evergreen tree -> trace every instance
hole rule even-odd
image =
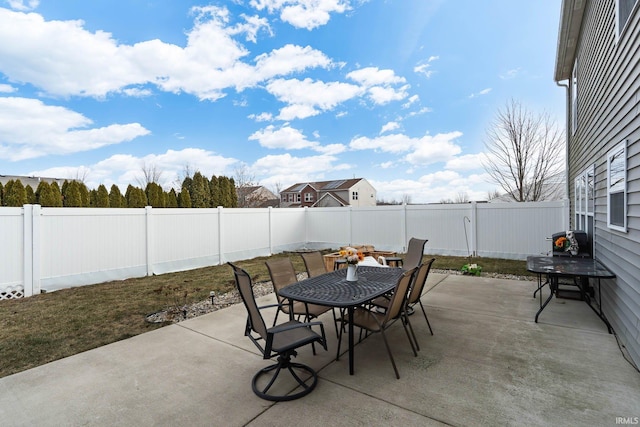
[[[89,196],[90,200],[89,207],[97,207],[97,190],[95,189],[93,189],[89,191]]]
[[[220,192],[219,179],[213,174],[210,181],[210,193],[211,199],[210,206],[216,208],[214,207],[222,206],[220,202],[221,197]]]
[[[123,207],[122,202],[122,195],[117,185],[113,184],[110,189],[109,198],[109,206],[113,208],[118,208]]]
[[[96,198],[95,207],[110,207],[109,193],[108,192],[106,188],[103,184],[100,184],[97,190]]]
[[[182,183],[181,190],[183,192],[185,188],[191,195],[193,183],[193,179],[189,176],[188,176],[186,177],[185,177]]]
[[[52,204],[49,206],[56,207],[62,207],[63,205],[63,198],[62,193],[59,186],[57,182],[53,181],[50,185],[52,196]]]
[[[36,202],[36,197],[33,189],[28,183],[26,187],[25,186],[26,199],[28,204],[35,204]]]
[[[5,206],[20,207],[27,203],[27,197],[25,189],[23,185],[19,179],[8,181],[5,187],[5,191],[4,200]]]
[[[3,185],[0,181],[0,206],[3,206],[3,203],[4,189]]]
[[[91,205],[91,202],[90,193],[87,187],[83,182],[77,181],[79,190],[81,196],[82,206],[83,206],[87,207]]]
[[[196,172],[193,177],[193,181],[192,188],[190,192],[191,202],[192,207],[197,208],[206,208],[210,207],[210,197],[209,182],[207,178],[203,176],[200,172]]]
[[[148,202],[150,206],[158,208],[164,207],[165,205],[163,198],[163,191],[162,187],[158,184],[153,182],[147,184],[145,191]]]
[[[53,207],[57,206],[57,200],[51,185],[45,181],[41,181],[38,186],[36,192],[37,203],[44,207]]]
[[[187,188],[183,185],[182,189],[178,197],[178,206],[182,208],[190,208],[192,207],[191,203],[190,194]]]
[[[178,206],[178,200],[177,195],[174,188],[170,188],[172,189],[167,193],[165,193],[166,202],[165,205],[168,208],[177,208]]]
[[[63,202],[64,207],[82,207],[83,205],[81,193],[80,186],[78,182],[73,180],[69,182],[66,186],[63,183],[63,188],[67,187],[66,188],[66,192],[63,193],[64,197]],[[67,181],[64,182],[67,183]]]
[[[238,206],[238,200],[237,191],[234,178],[230,178],[229,183],[229,195],[231,203],[230,207],[237,208]]]
[[[146,196],[144,191],[140,188],[129,185],[126,193],[127,201],[127,206],[130,208],[144,208],[147,204]]]

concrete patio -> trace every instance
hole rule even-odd
[[[274,404],[256,397],[249,386],[253,374],[270,362],[263,360],[251,342],[243,335],[246,313],[243,306],[237,305],[0,379],[0,423],[5,426],[115,425],[146,426],[276,426],[377,425],[424,426],[438,425],[471,426],[521,425],[532,426],[566,425],[601,426],[620,424],[620,418],[640,417],[640,375],[623,357],[614,336],[609,334],[601,320],[581,301],[554,298],[535,324],[533,320],[540,302],[532,297],[536,282],[448,275],[431,273],[428,283],[429,291],[423,297],[435,335],[431,336],[419,310],[411,319],[422,350],[414,357],[400,323],[388,330],[401,376],[397,381],[380,337],[376,334],[355,347],[355,376],[348,375],[348,357],[335,361],[336,338],[330,313],[323,316],[330,348],[313,356],[310,346],[302,349],[296,360],[310,365],[319,371],[318,387],[309,395],[299,400]],[[270,295],[259,300],[263,305],[275,299]]]

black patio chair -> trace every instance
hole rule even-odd
[[[280,305],[276,304],[258,307],[253,293],[251,278],[245,270],[229,263],[233,270],[237,287],[248,314],[245,333],[262,353],[265,360],[277,356],[277,362],[258,371],[252,379],[252,388],[254,393],[261,398],[272,401],[287,401],[297,399],[306,395],[314,389],[317,383],[317,373],[309,366],[294,362],[290,359],[298,355],[296,350],[300,347],[318,342],[327,350],[324,328],[322,322],[310,322],[304,323],[294,320],[268,328],[259,310]],[[293,393],[270,394],[269,391],[283,370],[289,372],[296,383],[303,390]],[[265,384],[261,377],[271,375],[266,381],[266,385],[259,387],[259,383]],[[320,328],[320,334],[311,329],[316,326]],[[264,341],[264,346],[260,344]]]

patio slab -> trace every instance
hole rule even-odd
[[[355,375],[349,376],[346,355],[335,361],[336,338],[331,313],[322,315],[330,348],[314,356],[310,348],[301,349],[296,359],[319,370],[319,385],[310,395],[295,401],[274,404],[255,397],[249,384],[254,373],[268,364],[243,334],[246,316],[243,306],[237,305],[0,379],[0,420],[5,426],[90,425],[133,425],[142,426],[203,425],[238,426],[327,425],[365,426],[376,425],[452,425],[456,426],[499,425],[616,425],[616,417],[640,417],[640,375],[622,356],[616,342],[599,318],[581,301],[553,299],[535,324],[533,319],[540,302],[532,297],[536,282],[471,277],[431,273],[428,283],[429,290],[423,297],[435,335],[430,335],[420,309],[410,318],[422,349],[415,358],[400,324],[393,325],[388,334],[401,377],[396,380],[380,336],[374,334],[355,347]],[[272,294],[259,300],[260,305],[274,301]]]

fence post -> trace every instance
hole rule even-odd
[[[23,207],[23,291],[25,297],[33,295],[33,218],[33,206],[29,204],[25,204]]]
[[[352,246],[354,245],[353,240],[353,230],[352,226],[353,220],[352,221],[353,211],[353,206],[349,205],[348,209],[349,209],[348,223],[349,235],[349,245]]]
[[[273,256],[273,243],[272,239],[273,233],[273,225],[272,210],[272,206],[268,206],[268,223],[269,231],[268,229],[269,249],[269,254]]]
[[[146,272],[147,276],[153,276],[153,252],[152,254],[153,246],[153,241],[152,216],[153,212],[151,206],[145,206],[145,225],[146,237],[145,235],[146,243]]]
[[[471,239],[471,252],[474,257],[477,256],[478,252],[477,233],[478,227],[477,220],[478,222],[477,209],[477,202],[472,200],[471,205],[471,222],[470,226],[471,230],[470,229]]]
[[[32,263],[32,295],[41,293],[41,249],[40,251],[41,243],[41,205],[35,204],[32,208]]]
[[[407,243],[409,240],[407,224],[407,204],[405,200],[402,205],[403,209],[402,208],[401,228],[402,232],[401,235],[405,237],[404,238],[402,242],[402,253],[406,253],[407,251]]]
[[[217,207],[218,215],[218,236],[219,258],[219,265],[223,265],[225,261],[223,255],[224,251],[223,244],[223,237],[222,233],[223,229],[222,223],[223,221],[222,216],[223,218],[223,209],[222,205]]]
[[[305,247],[307,247],[309,243],[309,239],[308,234],[309,236],[308,214],[309,216],[308,206],[306,206],[302,209],[304,209],[304,221],[305,235],[304,237]]]

